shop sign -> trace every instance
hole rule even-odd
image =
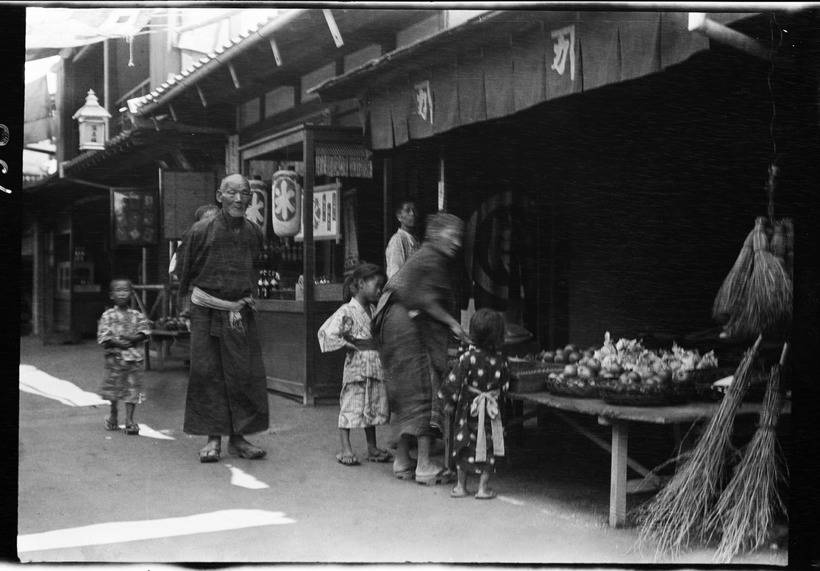
[[[232,135],[228,137],[225,149],[225,165],[227,174],[240,173],[239,156],[239,135]]]
[[[157,243],[157,211],[154,190],[111,190],[111,197],[114,237],[115,245],[152,245]]]
[[[566,64],[569,59],[570,79],[574,81],[575,77],[575,26],[571,25],[550,32],[550,36],[553,42],[553,46],[554,58],[550,68],[563,76],[566,70]]]
[[[433,125],[433,103],[431,93],[429,80],[414,85],[415,101],[415,109],[420,118],[425,121]]]
[[[340,226],[340,194],[341,186],[338,182],[330,185],[315,186],[313,192],[313,240],[334,240],[339,241],[341,237]],[[302,229],[295,237],[295,240],[300,241],[304,239]]]

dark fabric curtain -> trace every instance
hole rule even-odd
[[[486,64],[483,60],[481,52],[475,51],[459,57],[456,74],[458,89],[459,117],[461,124],[468,124],[486,120],[486,102],[484,90],[484,68]]]
[[[434,67],[432,76],[434,115],[434,123],[433,128],[436,133],[444,132],[463,124],[459,119],[459,103],[457,82],[453,81],[455,73],[455,62],[448,62]]]

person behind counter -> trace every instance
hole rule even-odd
[[[151,323],[141,311],[127,307],[133,294],[131,281],[127,279],[115,279],[110,282],[109,296],[115,305],[103,313],[98,323],[97,338],[98,343],[103,346],[105,354],[105,376],[98,393],[100,397],[110,402],[110,414],[105,419],[105,429],[111,431],[118,430],[118,403],[121,399],[125,404],[126,417],[124,429],[125,433],[131,435],[139,435],[139,426],[134,421],[135,406],[144,401],[142,378],[144,357],[143,342],[151,336]]]
[[[380,296],[384,280],[382,269],[374,264],[362,263],[350,272],[345,282],[345,298],[349,300],[324,322],[317,334],[322,353],[344,348],[348,349],[344,364],[338,424],[340,433],[341,451],[336,457],[337,461],[346,466],[358,465],[359,461],[352,449],[350,438],[350,428],[364,428],[368,449],[367,461],[386,462],[393,458],[388,451],[378,448],[376,437],[376,426],[388,424],[389,418],[388,397],[384,386],[382,368],[377,349],[371,333],[371,317]]]
[[[385,251],[386,265],[386,275],[388,280],[397,273],[411,255],[421,247],[414,234],[416,223],[416,207],[413,201],[404,201],[396,210],[396,217],[401,225],[389,241]]]
[[[217,462],[220,457],[222,436],[229,436],[229,452],[243,458],[256,459],[264,457],[267,452],[245,440],[244,435],[264,431],[269,427],[269,412],[266,377],[254,314],[254,302],[251,295],[256,282],[254,265],[262,246],[262,231],[244,216],[251,198],[249,181],[238,173],[223,178],[216,197],[221,204],[221,213],[209,220],[201,220],[193,225],[183,246],[180,277],[180,293],[193,289],[191,296],[191,363],[183,429],[188,434],[207,435],[208,441],[199,454],[200,462]]]
[[[495,468],[496,458],[505,455],[500,401],[509,387],[509,370],[507,361],[500,349],[504,341],[505,323],[502,314],[487,308],[477,310],[470,321],[469,334],[474,343],[469,349],[460,355],[458,362],[442,385],[438,395],[444,402],[445,413],[455,411],[455,428],[454,445],[452,454],[457,463],[457,483],[450,495],[454,498],[466,497],[469,493],[466,487],[467,474],[479,474],[478,488],[475,499],[493,499],[497,494],[487,485]]]
[[[430,217],[427,226],[425,240],[421,247],[387,283],[374,316],[373,329],[384,369],[390,408],[398,424],[399,439],[393,466],[394,476],[400,479],[413,479],[422,484],[435,484],[447,480],[446,469],[432,460],[430,454],[433,440],[443,427],[442,404],[437,394],[447,368],[447,344],[451,333],[461,340],[468,340],[460,325],[446,309],[453,305],[451,266],[461,245],[464,221],[452,214],[440,213]],[[409,454],[411,438],[418,442],[418,461],[415,468]]]

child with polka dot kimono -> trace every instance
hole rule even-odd
[[[475,495],[475,499],[493,499],[497,494],[487,485],[495,468],[496,458],[505,456],[501,407],[502,397],[509,388],[509,368],[506,359],[500,351],[504,338],[505,324],[501,314],[486,308],[481,308],[471,318],[469,335],[473,343],[460,357],[458,362],[445,380],[438,394],[444,402],[445,411],[454,414],[454,441],[452,454],[455,459],[457,468],[457,483],[450,495],[455,498],[466,497],[469,493],[466,487],[467,474],[479,475],[478,489]]]

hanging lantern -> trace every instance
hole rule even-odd
[[[249,182],[252,194],[251,201],[245,213],[245,217],[259,226],[262,231],[264,237],[267,235],[267,223],[268,211],[267,206],[268,202],[267,193],[267,186],[262,180],[252,179]]]
[[[103,150],[107,139],[107,119],[111,118],[110,113],[103,107],[99,105],[98,99],[93,90],[89,90],[86,99],[85,105],[75,112],[71,119],[77,119],[79,123],[80,145],[80,150]]]
[[[272,187],[272,218],[273,230],[277,236],[284,237],[295,236],[301,228],[301,211],[302,193],[297,178],[297,173],[289,170],[281,170],[274,173]]]

